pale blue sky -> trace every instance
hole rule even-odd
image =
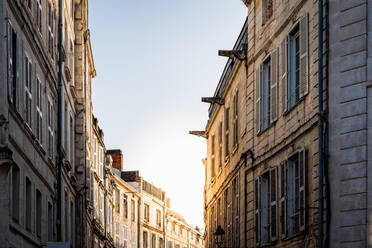
[[[218,49],[231,49],[240,32],[248,11],[240,0],[90,0],[89,4],[89,22],[93,52],[97,75],[93,82],[93,100],[94,112],[105,135],[105,142],[107,149],[123,149],[125,170],[139,170],[141,175],[148,181],[163,188],[172,200],[172,208],[184,216],[190,224],[203,226],[203,203],[204,169],[201,159],[206,157],[206,144],[204,139],[189,135],[188,130],[204,130],[208,115],[208,104],[200,102],[201,96],[212,96],[221,75],[227,58],[217,56]]]

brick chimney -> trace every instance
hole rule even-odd
[[[119,171],[123,171],[123,154],[121,150],[119,149],[116,149],[112,150],[107,150],[107,154],[111,155],[113,162],[112,167],[118,169]]]

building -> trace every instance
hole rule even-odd
[[[205,215],[207,247],[216,247],[213,234],[219,225],[225,230],[223,247],[250,247],[267,246],[284,247],[295,246],[316,247],[318,230],[318,124],[319,120],[318,105],[318,66],[318,29],[317,25],[318,1],[295,1],[252,0],[244,2],[248,8],[248,16],[242,31],[232,51],[224,51],[219,54],[230,56],[214,95],[210,100],[209,119],[205,133],[208,143],[206,164],[205,207]],[[246,44],[242,41],[246,32]],[[324,79],[324,91],[326,86]]]
[[[204,162],[206,167],[205,200],[205,215],[207,247],[215,247],[213,233],[219,225],[225,229],[225,247],[257,247],[261,246],[280,247],[323,247],[365,247],[371,243],[371,190],[369,186],[372,178],[367,166],[371,164],[368,156],[372,151],[368,144],[371,139],[371,92],[370,52],[368,42],[371,28],[370,17],[372,13],[367,1],[306,1],[243,0],[248,9],[247,20],[242,32],[247,32],[248,42],[246,51],[235,45],[232,51],[224,51],[219,54],[230,56],[214,96],[205,100],[211,103],[209,119],[205,133],[201,132],[208,140],[208,156]],[[229,112],[229,99],[234,95],[228,90],[242,81],[245,86],[242,99],[237,108],[245,119],[237,129],[244,134],[239,138],[236,158],[242,159],[230,165],[230,156],[222,169],[216,169],[220,163],[220,148],[231,151],[230,128],[240,116]],[[226,198],[222,198],[222,192],[235,176],[238,186],[237,207],[238,215],[231,214],[229,208],[233,203],[227,190]],[[226,79],[228,65],[235,59],[243,58],[245,52],[246,80],[239,80],[239,70],[232,67],[226,87],[222,82]],[[234,242],[234,217],[240,235],[245,234]],[[225,118],[220,130],[218,118],[222,111],[230,118]],[[231,172],[229,165],[236,170]],[[241,152],[240,145],[245,146]],[[226,170],[229,176],[223,175]]]
[[[0,1],[0,33],[4,40],[0,44],[0,108],[1,144],[0,173],[1,201],[0,220],[0,243],[6,247],[41,247],[49,241],[60,241],[68,243],[75,247],[76,242],[75,227],[76,193],[75,189],[76,181],[75,152],[75,119],[76,111],[75,107],[74,88],[75,84],[74,59],[75,48],[74,17],[75,6],[73,1],[66,1],[63,6],[62,13],[64,25],[63,36],[63,48],[62,99],[60,103],[62,107],[61,120],[57,115],[58,108],[57,67],[58,63],[57,32],[58,2],[53,0],[22,1],[18,0],[7,1]],[[61,187],[61,199],[57,193],[57,145],[59,141],[61,145],[60,157],[63,161]],[[57,139],[59,131],[62,139]],[[57,129],[59,119],[61,128]]]
[[[327,1],[328,7],[328,20],[329,26],[328,30],[329,44],[326,49],[328,53],[328,105],[327,103],[328,122],[327,145],[329,158],[326,164],[329,172],[325,171],[329,183],[330,209],[329,230],[325,235],[331,247],[370,247],[372,243],[372,186],[372,147],[371,143],[372,137],[372,91],[371,50],[372,10],[370,1],[364,0],[360,1]]]
[[[244,59],[230,58],[227,62],[215,92],[214,97],[214,102],[209,109],[209,120],[206,127],[207,147],[207,152],[208,156],[204,163],[206,167],[206,173],[204,198],[204,216],[206,231],[206,247],[216,247],[215,240],[213,234],[218,226],[222,226],[226,233],[225,242],[224,247],[239,247],[239,244],[244,244],[244,219],[239,217],[244,216],[244,185],[246,156],[242,156],[250,146],[247,143],[247,137],[252,135],[253,131],[246,126],[249,108],[248,110],[245,103],[246,95],[246,82],[247,68]],[[243,28],[233,49],[243,51],[247,48],[247,23],[245,23]]]
[[[119,248],[138,247],[138,232],[140,228],[139,216],[138,207],[140,202],[141,196],[133,186],[126,182],[121,178],[121,173],[123,170],[123,155],[121,150],[108,150],[107,152],[113,159],[112,170],[113,174],[113,178],[115,182],[114,197],[114,209],[115,209],[113,225],[114,225],[114,245]]]
[[[165,239],[166,243],[166,248],[200,248],[204,247],[204,240],[203,235],[198,228],[199,227],[194,228],[187,224],[186,220],[179,214],[175,212],[170,209],[170,199],[168,199],[166,209],[166,221],[165,219],[166,227]]]

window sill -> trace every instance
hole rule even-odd
[[[294,109],[305,99],[306,95],[303,96],[299,99],[297,103],[296,103],[290,108],[284,112],[283,111],[283,116],[285,116],[289,114]]]

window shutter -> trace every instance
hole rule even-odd
[[[255,225],[256,243],[259,244],[260,242],[260,231],[261,227],[260,226],[260,214],[260,178],[259,176],[256,180],[255,178]]]
[[[275,241],[278,237],[277,232],[277,186],[277,166],[270,171],[270,235],[271,241]]]
[[[270,61],[271,63],[271,85],[270,104],[270,121],[271,123],[277,120],[278,114],[278,49],[276,49],[272,52]]]
[[[287,84],[288,66],[287,53],[288,41],[289,37],[287,35],[283,40],[280,45],[280,56],[279,54],[280,60],[280,73],[279,71],[280,79],[279,77],[281,88],[281,97],[282,113],[286,113],[288,104],[287,91]]]
[[[306,153],[305,149],[302,149],[299,153],[299,165],[300,171],[299,186],[299,191],[300,217],[300,221],[299,225],[300,227],[300,231],[306,230],[305,229],[305,222],[306,217],[305,213],[306,205],[306,192],[305,188],[306,182],[306,156],[305,158]]]
[[[286,222],[287,212],[287,161],[283,161],[280,166],[280,216],[280,230],[281,238],[285,238],[287,233],[287,226]]]
[[[8,97],[11,101],[11,85],[12,77],[11,79],[12,72],[12,68],[11,49],[11,43],[12,45],[11,38],[11,24],[9,20],[8,20],[6,24],[6,33],[7,41],[6,39],[7,59],[7,75],[8,93]]]
[[[260,64],[259,68],[256,69],[256,113],[256,118],[255,122],[257,129],[257,133],[259,133],[261,129],[260,130],[261,124],[260,120],[261,116],[261,78],[262,68],[262,64]]]
[[[300,86],[299,90],[300,92],[300,98],[307,94],[308,94],[308,14],[306,14],[300,21],[299,26],[300,34],[299,32],[300,46]]]

